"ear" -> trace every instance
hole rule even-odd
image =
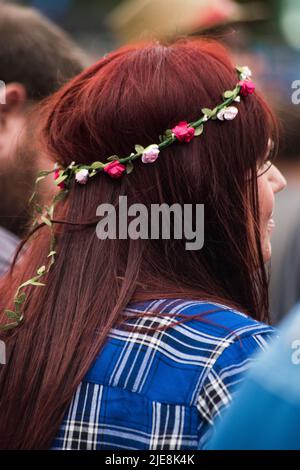
[[[5,104],[0,104],[0,113],[13,113],[17,112],[22,111],[27,100],[27,95],[25,87],[20,83],[14,82],[6,85],[4,90],[5,96]]]

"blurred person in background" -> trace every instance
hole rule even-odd
[[[231,407],[224,415],[222,421],[216,424],[216,431],[209,446],[210,449],[219,450],[300,450],[300,435],[299,430],[300,414],[300,305],[299,303],[286,318],[280,328],[280,338],[275,340],[268,351],[257,357],[257,361],[236,395],[235,400]]]
[[[5,84],[4,98],[0,107],[0,275],[7,270],[19,239],[25,233],[29,217],[28,200],[33,188],[35,176],[40,166],[45,167],[48,163],[34,150],[35,107],[41,100],[51,94],[72,77],[80,72],[87,63],[87,58],[65,33],[40,14],[33,9],[0,2],[0,78]]]
[[[111,27],[121,42],[131,42],[142,38],[144,39],[148,38],[165,39],[175,38],[181,35],[189,35],[200,34],[217,28],[219,37],[221,29],[224,31],[231,28],[235,25],[261,20],[265,15],[265,11],[261,4],[256,3],[254,8],[248,6],[246,3],[240,4],[234,0],[163,0],[123,0],[111,11],[107,17],[107,22]]]

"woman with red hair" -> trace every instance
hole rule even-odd
[[[1,284],[1,307],[11,319],[16,319],[17,328],[11,329],[3,312],[1,338],[6,347],[6,364],[0,368],[0,449],[194,449],[205,446],[216,418],[230,402],[236,386],[251,363],[253,352],[264,347],[273,330],[268,325],[268,281],[264,263],[269,260],[274,194],[285,186],[285,180],[270,160],[276,143],[276,122],[261,95],[255,92],[249,67],[235,69],[225,49],[217,43],[206,40],[186,40],[167,45],[155,43],[128,46],[108,55],[67,84],[42,106],[41,120],[43,148],[56,163],[55,181],[62,192],[53,212],[49,206],[39,225],[28,239],[23,257]],[[96,213],[98,205],[109,204],[118,210],[120,196],[127,196],[128,205],[139,203],[149,209],[155,204],[205,204],[204,246],[199,250],[187,250],[184,238],[96,238]],[[44,269],[46,259],[56,260],[50,269]],[[38,270],[38,275],[27,281]]]

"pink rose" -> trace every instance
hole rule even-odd
[[[157,144],[152,144],[145,149],[142,155],[142,162],[145,163],[153,163],[157,159],[160,152],[159,148]]]
[[[187,122],[186,121],[182,121],[172,129],[172,131],[176,137],[180,142],[190,142],[194,136],[195,133],[195,129],[193,127],[189,127]]]
[[[60,170],[57,168],[56,167],[54,174],[54,180],[58,179],[60,176]],[[65,184],[66,183],[62,182],[57,185],[60,189],[65,189]]]
[[[104,172],[105,172],[110,176],[113,178],[119,178],[126,169],[126,167],[117,160],[114,160],[104,167]]]
[[[240,91],[241,95],[245,96],[249,95],[253,93],[255,89],[255,85],[252,81],[248,80],[242,80],[238,83],[241,88]]]

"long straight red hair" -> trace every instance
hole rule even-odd
[[[274,122],[271,112],[262,98],[255,93],[238,104],[238,116],[231,122],[210,121],[206,123],[203,135],[188,144],[175,144],[163,151],[154,165],[136,162],[133,173],[116,181],[104,174],[97,175],[85,186],[73,184],[67,199],[58,204],[54,219],[70,223],[55,224],[58,256],[55,264],[46,277],[46,288],[27,288],[28,298],[24,307],[25,323],[14,331],[1,334],[7,345],[7,365],[0,368],[0,449],[48,449],[75,391],[102,347],[109,331],[120,319],[122,311],[129,301],[170,297],[213,300],[234,306],[259,320],[266,320],[268,313],[267,279],[260,244],[257,169],[266,154],[268,140],[274,130]],[[74,79],[43,104],[41,111],[42,131],[38,137],[50,157],[65,167],[73,161],[84,164],[112,155],[127,156],[138,143],[145,146],[158,141],[159,134],[183,120],[192,121],[200,117],[202,107],[213,107],[220,103],[223,91],[234,88],[237,81],[236,71],[225,49],[216,42],[198,39],[181,41],[167,45],[152,43],[129,46],[109,54]],[[102,203],[117,204],[120,195],[127,195],[129,204],[140,202],[146,205],[166,203],[205,204],[205,246],[200,251],[186,251],[185,240],[98,240],[95,230],[96,207]],[[43,227],[29,239],[23,259],[3,281],[1,287],[1,308],[11,307],[16,288],[22,281],[34,275],[36,268],[45,263],[49,247],[49,229]]]

